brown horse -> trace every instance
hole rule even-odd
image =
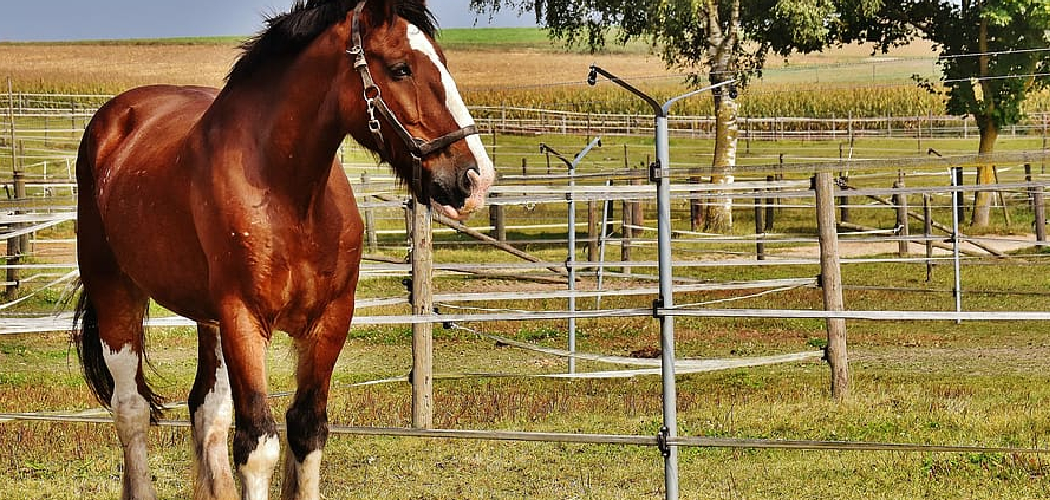
[[[100,400],[112,408],[124,455],[123,498],[155,498],[147,462],[146,436],[150,418],[159,416],[160,401],[143,380],[143,320],[149,298],[198,323],[198,369],[189,400],[196,461],[195,499],[235,498],[233,470],[239,473],[243,499],[265,499],[281,446],[268,402],[265,350],[275,329],[293,337],[299,356],[296,396],[286,414],[287,440],[282,498],[319,499],[320,455],[327,438],[327,402],[331,375],[351,323],[361,252],[362,224],[351,187],[334,155],[347,134],[389,163],[411,190],[446,215],[461,219],[481,207],[495,172],[434,40],[435,22],[422,0],[299,0],[288,12],[268,19],[268,28],[247,44],[222,90],[197,87],[151,86],[128,91],[103,106],[89,125],[79,151],[77,175],[80,190],[78,252],[83,288],[77,312],[82,324],[77,340],[86,378]],[[235,423],[232,471],[226,435],[232,419]]]

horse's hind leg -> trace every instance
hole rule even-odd
[[[222,354],[218,326],[198,324],[198,360],[196,377],[189,399],[189,405],[195,453],[195,500],[232,500],[236,498],[236,491],[229,460],[228,443],[228,431],[233,419],[233,406],[228,373]]]
[[[86,366],[93,364],[98,367],[98,357],[102,358],[111,380],[103,380],[106,376],[97,370],[95,380],[91,381],[100,397],[109,396],[108,402],[113,412],[118,435],[123,448],[124,461],[123,498],[141,500],[156,498],[151,481],[147,453],[147,442],[151,413],[151,405],[157,401],[145,383],[142,372],[143,340],[143,319],[149,298],[119,271],[108,276],[88,271],[83,276],[88,311],[84,311],[84,332],[85,340],[83,360]]]

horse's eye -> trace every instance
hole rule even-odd
[[[403,79],[408,78],[412,76],[412,71],[409,65],[405,63],[399,63],[390,67],[390,72],[393,78],[400,80]]]

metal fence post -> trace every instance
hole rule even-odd
[[[677,396],[673,316],[659,313],[659,309],[669,309],[673,307],[673,267],[671,247],[671,200],[668,114],[671,107],[680,100],[733,83],[729,80],[673,98],[662,105],[650,96],[605,70],[591,65],[588,84],[595,85],[599,74],[605,77],[644,100],[652,107],[655,117],[655,135],[657,163],[650,167],[650,179],[657,184],[658,224],[658,240],[659,298],[654,305],[654,314],[660,319],[662,359],[661,365],[663,393],[663,426],[658,437],[665,460],[665,499],[670,500],[679,499],[678,447],[666,445],[667,441],[677,436]]]
[[[658,235],[659,303],[660,308],[673,308],[673,277],[671,243],[671,206],[670,177],[665,172],[670,167],[668,126],[666,116],[657,116],[656,121],[657,175],[653,176],[657,184],[658,222]],[[678,436],[677,423],[677,401],[674,335],[674,316],[659,315],[661,337],[663,389],[663,428],[660,433],[668,439]],[[677,447],[665,447],[663,451],[665,459],[665,479],[666,499],[671,500],[679,499],[678,452]]]

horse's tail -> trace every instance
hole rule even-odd
[[[82,367],[85,380],[96,398],[107,408],[111,407],[114,389],[114,381],[105,361],[105,354],[99,326],[97,312],[87,291],[83,288],[82,284],[78,284],[80,294],[74,314],[73,325],[73,338]],[[162,416],[164,398],[154,393],[140,373],[138,385],[138,391],[150,406],[151,421],[158,422]],[[144,332],[139,344],[144,349]],[[144,352],[139,354],[144,358]]]
[[[114,382],[107,366],[105,360],[96,311],[87,292],[79,285],[81,291],[74,314],[73,325],[73,338],[82,367],[85,380],[97,399],[108,408],[113,396]]]

